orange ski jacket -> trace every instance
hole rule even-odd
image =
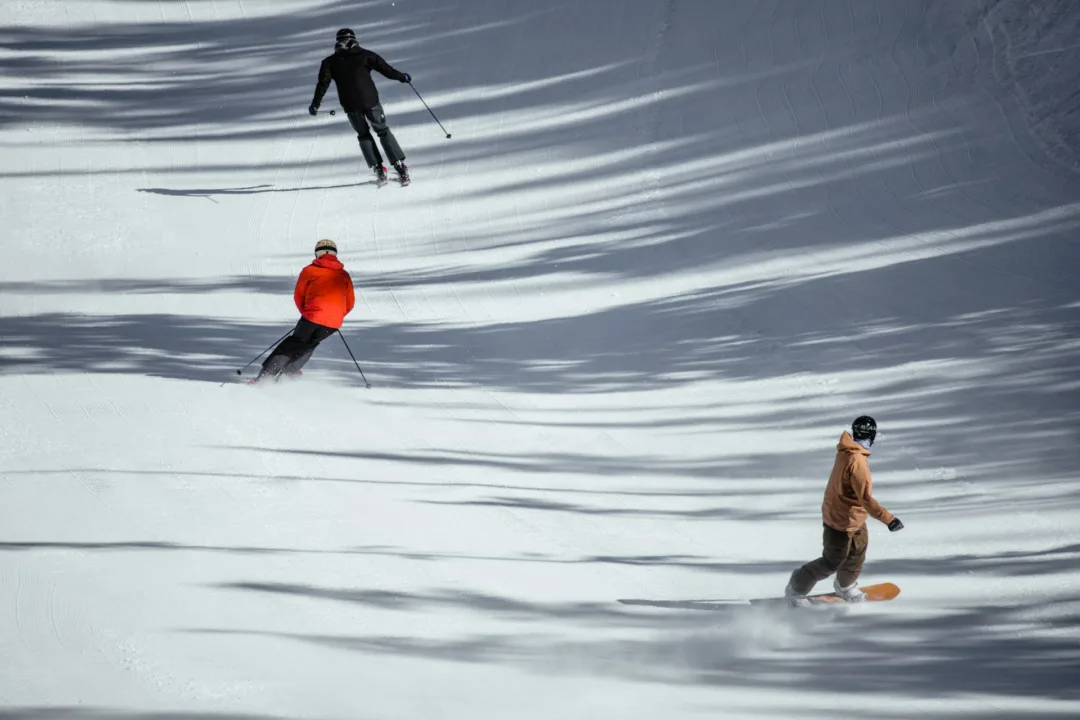
[[[354,288],[350,275],[345,271],[342,263],[335,255],[328,253],[316,259],[301,272],[297,281],[294,292],[294,299],[297,307],[304,318],[314,323],[335,329],[340,328],[346,315],[352,311],[355,303]]]
[[[871,453],[856,442],[848,431],[844,431],[837,445],[837,454],[825,492],[822,507],[823,520],[826,525],[841,532],[852,532],[863,526],[868,515],[887,525],[895,517],[872,497],[872,478],[867,459]]]

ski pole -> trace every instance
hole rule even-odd
[[[341,338],[346,347],[346,348],[354,362],[364,381],[367,389],[371,389],[371,384],[367,381],[365,376],[342,333],[338,330],[338,334]]]
[[[284,335],[262,351],[242,368],[236,371],[236,375],[242,375],[243,371],[247,369],[251,365],[257,361],[260,357],[272,348],[285,339],[288,335],[292,333],[292,329],[284,334]]]
[[[423,98],[410,81],[409,84],[416,94],[443,131],[446,133],[446,138],[449,139],[451,138],[451,133],[447,132],[445,128],[435,115],[434,113]]]

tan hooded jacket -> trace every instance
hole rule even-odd
[[[867,459],[871,453],[856,442],[848,431],[844,431],[837,445],[837,455],[825,492],[822,510],[824,524],[836,530],[847,532],[853,531],[864,525],[868,514],[883,523],[888,525],[895,517],[876,502],[872,495],[872,479]]]

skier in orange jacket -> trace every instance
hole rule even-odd
[[[346,315],[351,312],[355,304],[354,287],[350,276],[337,256],[337,246],[332,240],[322,239],[315,245],[315,260],[300,272],[294,291],[294,302],[302,315],[293,332],[280,343],[263,362],[261,372],[250,384],[257,383],[265,379],[299,375],[319,344],[340,328]]]

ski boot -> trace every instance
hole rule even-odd
[[[381,187],[387,183],[387,169],[384,165],[380,164],[373,168],[376,179],[376,185]]]
[[[789,582],[784,591],[784,596],[788,603],[792,607],[809,607],[811,602],[805,593],[799,593],[794,590]]]
[[[398,181],[403,186],[409,185],[411,181],[407,167],[403,161],[399,161],[393,165],[398,175]]]
[[[844,587],[839,584],[838,579],[834,579],[833,584],[834,591],[840,598],[849,603],[857,603],[862,602],[866,599],[866,595],[858,586],[857,581],[852,583],[850,586]]]

